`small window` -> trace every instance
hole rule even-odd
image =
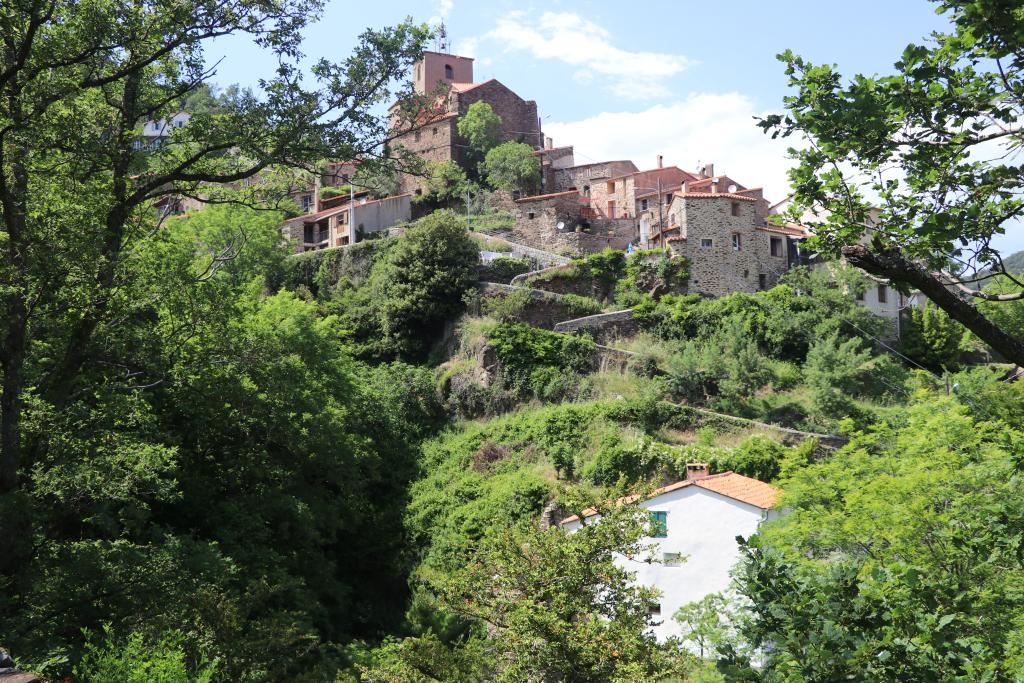
[[[748,269],[744,269],[743,274],[743,278],[745,279],[749,278],[749,271]]]
[[[740,233],[732,233],[732,247],[734,251],[741,251],[742,247],[742,238]]]
[[[652,537],[657,538],[663,538],[667,537],[667,512],[663,511],[650,511],[650,517],[652,522],[653,530]]]
[[[709,238],[702,238],[700,241],[700,245],[701,249],[709,249],[713,248],[713,239]]]
[[[666,206],[672,203],[672,194],[666,194],[664,200],[664,202]]]
[[[642,199],[641,201],[641,205],[640,207],[642,211],[644,211],[648,210],[648,200],[646,199]]]
[[[661,605],[657,603],[648,606],[648,612],[649,616],[661,616]]]
[[[887,286],[883,285],[879,285],[877,289],[877,297],[878,303],[887,303]]]
[[[421,138],[421,134],[419,130],[416,130],[414,134],[414,141],[418,142]]]
[[[608,182],[607,185],[607,192],[610,193],[614,193],[615,191],[615,183],[613,182]]]
[[[740,202],[735,201],[731,203],[731,216],[737,217],[741,215],[741,211]]]
[[[589,185],[584,185],[583,190],[583,196],[588,197],[590,197],[591,193],[591,189]]]
[[[770,237],[770,252],[771,256],[776,257],[783,257],[782,239],[777,237]]]
[[[432,129],[432,133],[435,137],[438,133],[438,127],[436,126],[435,125]]]
[[[445,80],[454,80],[454,73],[453,69],[451,65],[445,64]]]
[[[764,290],[767,288],[767,278],[766,274],[759,274],[759,289]]]
[[[531,220],[535,218],[535,212],[533,211],[528,211],[527,214],[527,218]]]
[[[301,198],[301,206],[303,211],[308,212],[312,205],[312,195],[303,195]]]
[[[864,291],[857,291],[855,294],[855,300],[860,301],[864,301],[865,299],[865,295]]]

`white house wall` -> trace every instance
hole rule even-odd
[[[711,593],[724,591],[730,583],[730,571],[740,557],[736,536],[748,537],[754,534],[762,520],[778,514],[721,495],[697,486],[689,486],[637,504],[647,510],[667,512],[667,538],[644,538],[644,544],[658,544],[653,557],[661,559],[663,553],[680,553],[686,557],[680,565],[672,565],[619,558],[619,565],[635,573],[637,583],[660,589],[660,621],[655,628],[655,634],[660,640],[681,635],[681,627],[672,618],[675,612],[684,605],[701,599]],[[564,525],[571,531],[580,528],[579,520]],[[590,517],[586,521],[591,524],[598,517]]]

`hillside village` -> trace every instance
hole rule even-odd
[[[473,58],[450,53],[445,30],[412,23],[362,34],[353,58],[307,93],[282,65],[270,98],[207,86],[208,67],[164,51],[167,11],[190,35],[275,30],[283,65],[299,58],[275,7],[222,17],[188,1],[180,7],[81,10],[63,5],[42,49],[0,21],[0,39],[26,40],[27,80],[49,74],[28,96],[0,77],[0,189],[3,337],[0,380],[0,683],[299,681],[331,683],[593,682],[794,683],[835,680],[1016,682],[1024,671],[1024,453],[1024,286],[1020,255],[991,258],[991,239],[1024,204],[1014,197],[1024,172],[997,159],[977,175],[964,125],[940,140],[880,135],[903,105],[906,120],[929,109],[1021,98],[1022,52],[984,2],[949,11],[956,40],[920,51],[938,64],[963,50],[965,80],[995,53],[1012,65],[958,95],[949,78],[909,99],[904,88],[932,77],[909,49],[900,64],[913,78],[835,83],[835,99],[801,119],[808,97],[786,100],[792,118],[766,116],[763,128],[794,126],[869,167],[889,143],[917,192],[858,204],[838,189],[817,148],[798,159],[804,181],[787,197],[766,197],[760,183],[707,160],[687,169],[675,158],[592,160],[545,133],[538,103],[494,78],[478,81]],[[820,93],[823,74],[791,57],[792,89]],[[76,71],[85,24],[104,38],[84,75]],[[59,112],[22,116],[50,94],[64,87]],[[70,111],[83,117],[80,140],[61,133]],[[863,102],[888,92],[875,121]],[[950,179],[974,190],[951,198]]]

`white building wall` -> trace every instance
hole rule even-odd
[[[411,195],[400,195],[360,204],[356,204],[354,208],[354,219],[350,234],[350,243],[354,243],[360,226],[365,233],[374,232],[387,229],[400,222],[411,220]]]
[[[660,612],[654,631],[659,640],[682,635],[681,627],[672,617],[681,606],[700,600],[708,594],[727,590],[731,579],[730,572],[740,557],[736,536],[748,537],[754,534],[762,521],[776,517],[777,511],[767,511],[696,486],[687,487],[666,493],[638,504],[649,511],[667,511],[667,538],[644,538],[644,544],[656,544],[653,557],[661,561],[663,553],[680,553],[685,557],[679,565],[671,565],[621,557],[617,563],[625,569],[636,574],[636,581],[641,585],[655,587],[661,591]],[[573,521],[564,526],[571,531],[578,529],[581,522]],[[591,524],[598,517],[590,517],[586,521]]]

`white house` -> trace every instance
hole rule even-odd
[[[730,582],[730,571],[740,557],[736,536],[748,537],[756,532],[761,522],[779,516],[773,508],[781,492],[771,485],[730,471],[710,475],[706,464],[687,465],[687,479],[656,489],[651,496],[636,504],[649,511],[664,534],[642,541],[655,546],[653,557],[661,562],[648,562],[641,558],[620,558],[620,565],[636,575],[637,583],[659,589],[662,595],[660,603],[653,611],[656,623],[655,634],[660,640],[681,635],[680,625],[671,618],[681,606],[699,600],[709,594],[726,590]],[[575,515],[560,522],[569,530],[579,529],[582,521]]]

